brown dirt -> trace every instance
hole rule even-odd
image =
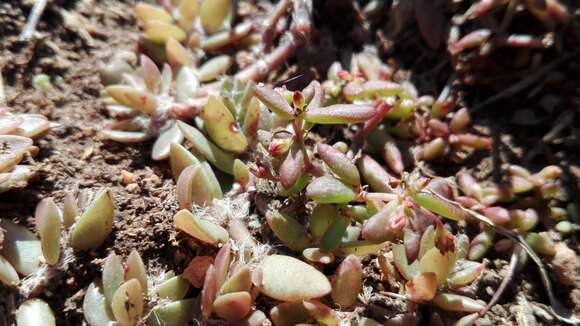
[[[66,191],[74,188],[87,189],[111,188],[118,207],[114,231],[103,247],[94,252],[76,254],[74,260],[66,270],[57,273],[41,295],[57,314],[57,325],[81,325],[82,319],[81,305],[85,287],[99,274],[102,260],[112,250],[124,256],[134,249],[138,250],[151,269],[182,271],[192,252],[177,239],[169,221],[178,208],[173,194],[174,184],[166,163],[151,161],[150,156],[151,144],[121,145],[103,140],[98,136],[107,118],[99,99],[102,88],[96,69],[99,62],[119,49],[132,49],[137,38],[137,26],[133,16],[130,2],[110,0],[59,1],[49,5],[38,28],[42,35],[29,42],[19,42],[17,37],[24,24],[30,6],[21,4],[19,0],[9,0],[0,2],[0,65],[3,69],[9,105],[17,112],[41,113],[57,124],[50,133],[37,142],[41,152],[34,159],[40,167],[40,174],[26,189],[1,194],[0,208],[5,216],[30,227],[35,206],[40,199],[50,196],[61,202]],[[484,318],[478,321],[477,325],[521,325],[522,316],[530,313],[530,307],[536,310],[536,324],[556,324],[537,311],[537,302],[547,302],[534,267],[529,263],[527,268],[517,276],[498,305]],[[521,139],[533,131],[511,134],[511,129],[502,129],[500,155],[501,162],[518,162],[534,144]],[[484,300],[490,298],[499,283],[508,257],[498,256],[489,261],[489,268],[474,289]],[[579,178],[577,153],[570,154],[564,149],[551,154],[551,161],[560,161],[569,167],[568,182],[577,192]],[[580,311],[580,295],[577,279],[575,290],[556,285],[557,295],[568,306]],[[32,88],[32,77],[40,72],[50,75],[56,89],[46,96]],[[14,293],[0,287],[0,314],[12,311],[21,298]],[[488,177],[491,173],[492,159],[478,157],[468,164],[482,176]],[[136,176],[136,184],[126,185],[122,183],[122,171],[128,171]],[[381,300],[372,304],[378,309],[393,308],[393,303]],[[63,22],[63,10],[82,23]],[[568,245],[578,253],[578,243],[572,240]],[[450,174],[458,167],[445,167],[445,174]],[[369,279],[380,279],[371,274],[379,272],[370,268]],[[338,55],[333,48],[327,50],[329,56]],[[271,305],[265,299],[258,304]],[[0,325],[7,321],[0,317]]]

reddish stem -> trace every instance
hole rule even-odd
[[[361,148],[369,134],[371,133],[382,120],[387,113],[392,109],[392,105],[385,102],[381,102],[376,109],[376,113],[372,118],[365,122],[363,126],[357,133],[354,137],[353,144],[354,142],[354,152]]]

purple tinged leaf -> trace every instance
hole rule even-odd
[[[368,219],[363,225],[362,234],[363,238],[374,243],[380,243],[401,235],[401,224],[405,225],[404,220],[401,221],[400,218],[396,217],[394,213],[399,208],[400,204],[396,201],[392,201],[386,205],[377,213]]]
[[[495,236],[494,232],[490,230],[485,230],[474,237],[471,242],[469,250],[468,255],[469,260],[481,260],[493,244],[493,239],[494,241]]]
[[[203,163],[198,165],[191,165],[184,169],[177,180],[176,191],[180,208],[185,208],[189,209],[194,204],[201,206],[209,206],[215,198],[222,198],[223,194],[219,185],[216,188],[213,171],[203,166],[207,163]]]
[[[355,187],[360,187],[360,176],[357,168],[348,157],[336,149],[332,146],[324,144],[317,144],[317,150],[321,158],[329,167],[342,181]]]
[[[466,108],[462,108],[457,111],[454,114],[451,121],[449,126],[452,133],[460,133],[462,132],[469,126],[470,122],[470,117],[469,112]]]
[[[383,157],[385,161],[391,170],[400,175],[404,171],[404,167],[403,158],[401,153],[394,140],[390,139],[390,141],[385,142],[383,149]]]
[[[230,222],[228,231],[230,236],[233,240],[237,242],[238,246],[247,247],[251,249],[255,248],[257,245],[256,241],[251,234],[244,221],[239,219],[235,219]]]
[[[331,296],[334,302],[344,308],[348,308],[356,303],[358,295],[362,289],[362,284],[363,272],[362,265],[359,258],[354,255],[350,255],[345,258],[338,268],[333,279]]]
[[[338,316],[335,311],[326,305],[318,301],[314,300],[309,300],[307,301],[303,301],[303,305],[308,312],[319,324],[327,326],[337,326],[340,324],[340,320]]]
[[[390,193],[394,192],[389,183],[393,177],[377,162],[368,155],[364,155],[358,160],[357,164],[360,172],[365,182],[370,186],[373,191],[386,193]]]
[[[295,115],[295,111],[288,103],[279,93],[274,90],[262,85],[256,85],[254,92],[255,96],[269,109],[281,117],[287,119],[293,119]]]
[[[321,124],[344,124],[365,122],[374,116],[376,111],[372,106],[348,104],[336,104],[326,107],[313,108],[305,113],[304,118],[307,122]]]
[[[315,201],[322,204],[343,203],[347,203],[356,200],[358,194],[350,187],[341,181],[329,176],[323,176],[313,180],[308,186],[306,190],[306,196]]]
[[[506,209],[502,207],[496,206],[492,207],[487,207],[482,210],[483,215],[484,215],[490,219],[495,223],[498,224],[506,224],[510,222],[511,220],[510,212]]]
[[[303,152],[298,144],[294,143],[280,167],[279,171],[280,181],[283,187],[287,189],[291,188],[300,178],[305,172],[306,168]]]
[[[307,108],[306,106],[306,111],[312,110],[321,106],[324,100],[324,91],[322,87],[318,81],[314,80],[306,87],[308,88],[312,88],[313,92],[313,94],[312,98],[308,104]]]
[[[216,284],[217,277],[214,265],[210,265],[205,274],[205,277],[203,287],[201,294],[201,310],[203,319],[206,320],[210,317],[213,309],[213,303],[215,299],[217,292],[217,288]]]
[[[235,292],[223,294],[217,297],[213,304],[213,310],[218,317],[227,321],[232,322],[238,321],[244,318],[249,313],[251,309],[252,301],[251,295],[247,292]]]
[[[231,246],[229,242],[224,244],[217,254],[215,258],[214,263],[216,283],[216,289],[220,289],[226,280],[228,274],[231,261]]]

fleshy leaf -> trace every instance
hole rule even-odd
[[[334,221],[338,216],[338,211],[335,205],[322,204],[318,204],[313,210],[309,218],[309,229],[310,233],[314,239],[318,239],[322,237],[329,227]]]
[[[342,182],[330,176],[323,176],[313,180],[307,187],[306,192],[307,197],[319,203],[325,204],[338,203],[347,203],[357,199],[357,194],[353,189]]]
[[[144,23],[145,27],[145,34],[149,40],[155,43],[159,43],[163,44],[171,38],[175,39],[179,42],[184,42],[187,36],[185,32],[179,27],[170,23],[155,20],[151,20]]]
[[[270,228],[282,242],[286,246],[295,251],[301,251],[308,247],[310,241],[304,227],[297,221],[293,218],[283,214],[278,211],[270,211],[266,213],[267,222]]]
[[[421,206],[435,213],[447,218],[457,221],[464,220],[467,218],[467,214],[458,207],[430,193],[422,192],[418,192],[413,197],[414,201]]]
[[[275,326],[292,326],[307,322],[309,318],[309,314],[301,301],[297,301],[293,302],[285,302],[278,305],[271,309],[270,314],[272,321]]]
[[[94,249],[100,246],[112,231],[115,208],[112,194],[109,190],[105,189],[98,193],[93,201],[72,227],[69,240],[71,247],[77,250],[87,250]]]
[[[26,276],[35,272],[38,270],[41,264],[42,251],[40,242],[33,233],[23,226],[14,223],[7,219],[0,219],[1,223],[0,226],[5,230],[3,246],[0,252],[5,258],[14,268],[19,273]]]
[[[372,106],[368,106],[349,104],[334,104],[334,105],[312,109],[306,112],[304,116],[305,120],[311,123],[324,124],[336,124],[357,123],[364,122],[373,117],[376,111]]]
[[[175,180],[177,180],[185,168],[192,165],[197,165],[201,164],[200,160],[194,155],[180,144],[176,143],[170,143],[170,161],[172,173]]]
[[[252,282],[252,273],[251,269],[247,266],[242,266],[229,277],[223,284],[220,290],[220,293],[246,292],[248,292],[251,290]]]
[[[192,215],[189,211],[184,209],[178,212],[174,217],[174,223],[175,227],[201,241],[211,244],[216,244],[219,242],[226,242],[229,238],[228,231],[216,224],[203,220],[196,216]]]
[[[314,300],[308,301],[303,301],[303,305],[308,312],[320,325],[329,326],[337,326],[340,324],[340,320],[338,316],[335,311],[334,311],[329,307],[322,303]]]
[[[234,157],[230,154],[222,150],[210,141],[199,131],[195,128],[179,121],[177,123],[184,135],[192,144],[196,152],[198,153],[219,169],[229,174],[233,174]]]
[[[147,294],[148,283],[147,278],[147,272],[144,264],[138,252],[134,248],[129,255],[126,262],[125,279],[128,280],[133,279],[137,279],[140,284],[144,294]]]
[[[234,321],[239,321],[247,315],[251,309],[252,301],[250,294],[247,292],[235,292],[231,293],[227,293],[220,296],[214,301],[213,306],[213,310],[217,316],[227,321],[233,322]]]
[[[328,251],[332,251],[336,249],[340,243],[344,234],[345,234],[347,228],[350,223],[349,219],[343,216],[340,216],[334,220],[334,221],[328,228],[320,240],[320,247],[324,250]]]
[[[83,311],[83,315],[88,324],[92,326],[107,326],[113,323],[113,318],[109,312],[109,306],[101,289],[96,282],[92,282],[87,289],[84,298],[82,307]]]
[[[296,301],[322,297],[331,292],[331,285],[325,275],[311,266],[293,257],[281,255],[272,255],[267,257],[262,261],[261,265],[263,273],[262,289],[262,293],[274,299],[282,301]],[[303,286],[306,284],[310,286]]]
[[[5,284],[3,285],[9,286],[16,285],[20,280],[19,276],[14,268],[4,257],[0,255],[0,283]]]
[[[16,324],[19,326],[35,326],[39,325],[48,326],[55,326],[56,324],[54,314],[49,305],[44,301],[40,299],[31,299],[21,304],[15,314],[16,320]]]
[[[103,278],[103,292],[107,302],[109,306],[112,301],[114,294],[124,281],[124,269],[120,257],[115,254],[116,253],[111,253],[106,259],[103,266],[102,276]]]
[[[331,295],[334,302],[344,308],[348,308],[356,303],[358,295],[362,289],[362,282],[363,274],[362,265],[359,258],[354,255],[350,255],[345,258],[338,268],[332,283],[332,293]]]
[[[246,149],[248,144],[246,137],[244,135],[239,129],[234,118],[231,113],[217,96],[209,95],[208,102],[202,112],[202,117],[205,123],[206,130],[213,141],[224,150],[239,154],[243,153]]]
[[[448,311],[463,312],[478,312],[485,308],[485,304],[479,302],[468,297],[463,296],[455,294],[447,293],[441,293],[436,295],[432,302],[435,306]]]
[[[35,213],[36,225],[40,238],[44,259],[50,265],[54,265],[59,261],[60,253],[60,241],[62,225],[62,213],[51,198],[45,198],[38,205]]]
[[[135,13],[138,19],[143,22],[153,21],[159,21],[169,23],[172,21],[172,17],[161,6],[152,5],[144,2],[140,2],[135,5]]]
[[[440,286],[445,283],[450,273],[451,268],[453,264],[453,252],[446,252],[444,255],[438,248],[434,247],[427,251],[420,261],[420,270],[422,274],[432,272],[436,275],[437,282]]]
[[[333,262],[335,258],[333,253],[325,251],[319,248],[306,248],[302,253],[302,254],[308,261],[323,264],[329,264]]]
[[[141,318],[143,311],[144,300],[143,295],[143,291],[138,280],[134,279],[131,279],[121,285],[114,294],[111,304],[112,311],[115,318],[121,325],[137,325]]]
[[[0,171],[7,171],[9,170],[21,161],[25,153],[28,152],[33,143],[31,139],[26,137],[10,135],[0,135],[0,144],[2,147],[2,151],[0,154]]]
[[[303,152],[298,144],[294,143],[283,162],[279,169],[280,181],[283,187],[287,189],[291,188],[300,178],[305,172],[306,167]]]
[[[288,103],[278,92],[267,87],[262,85],[256,85],[254,92],[256,96],[266,107],[279,116],[285,119],[294,119],[295,111]]]
[[[157,101],[151,93],[128,86],[124,85],[115,85],[109,86],[106,89],[107,94],[113,98],[118,103],[125,106],[138,110],[143,113],[148,114],[153,114],[157,108]]]
[[[190,286],[190,282],[182,276],[178,275],[171,278],[158,285],[155,289],[155,291],[159,297],[168,299],[174,301],[183,299],[189,290]]]
[[[425,301],[429,301],[433,299],[436,293],[437,289],[437,281],[435,273],[427,272],[414,277],[411,281],[407,282],[405,286],[407,292],[411,300],[418,302]]]
[[[364,155],[357,161],[357,165],[362,176],[364,180],[371,188],[374,192],[392,193],[393,191],[389,183],[392,178],[384,168],[377,162],[368,155]]]
[[[233,7],[232,0],[204,0],[201,5],[200,11],[199,15],[200,15],[201,24],[203,28],[208,34],[212,34],[218,31],[223,28],[226,21],[228,17],[232,15]]]
[[[150,313],[146,321],[147,326],[177,326],[186,325],[191,320],[195,305],[195,299],[187,299],[168,303],[154,308]]]
[[[233,63],[233,61],[231,57],[227,55],[221,55],[212,58],[200,66],[199,71],[199,79],[203,82],[207,82],[213,80],[226,73]]]
[[[166,159],[170,156],[170,152],[171,144],[178,144],[182,142],[184,138],[183,134],[177,125],[173,124],[170,128],[161,133],[155,142],[152,148],[152,156],[153,160],[162,160]]]
[[[211,205],[214,199],[223,197],[222,191],[215,188],[207,171],[202,164],[197,165],[190,165],[183,170],[177,181],[176,190],[177,199],[180,204],[180,207],[186,209],[191,208],[192,204],[195,204],[199,206],[207,206]]]
[[[360,186],[360,176],[358,170],[352,161],[339,151],[332,146],[324,144],[318,144],[317,149],[318,153],[322,159],[328,166],[340,179],[346,183],[355,187]]]

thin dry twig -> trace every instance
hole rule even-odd
[[[504,277],[500,285],[496,290],[493,296],[486,306],[478,315],[482,316],[494,306],[504,292],[508,285],[510,283],[514,276],[518,265],[521,252],[521,246],[516,244],[513,251],[508,268],[507,273]]]
[[[37,26],[41,16],[45,9],[47,4],[48,0],[36,0],[36,1],[29,15],[27,23],[24,28],[19,37],[20,41],[26,41],[32,38],[32,37],[36,31]]]

